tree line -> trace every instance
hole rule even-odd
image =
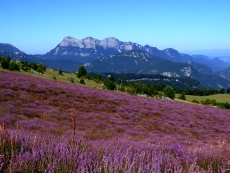
[[[158,84],[146,83],[138,81],[128,81],[120,79],[116,80],[112,75],[103,76],[99,74],[88,74],[86,69],[84,66],[80,66],[76,74],[79,79],[80,77],[80,84],[85,84],[84,79],[92,80],[97,83],[104,84],[104,89],[113,90],[117,90],[117,91],[129,93],[129,94],[142,95],[150,97],[164,98],[175,99],[176,92],[179,95],[179,99],[186,100],[186,95],[205,96],[217,94],[223,94],[225,93],[230,94],[230,88],[225,90],[224,88],[220,90],[214,89],[206,89],[202,90],[189,88],[183,89],[174,88],[171,86],[164,84]],[[0,56],[0,63],[3,69],[7,69],[11,71],[19,71],[20,69],[24,71],[29,71],[33,70],[37,72],[42,74],[45,72],[47,67],[39,63],[40,64],[33,63],[29,63],[24,61],[18,62],[14,61],[9,57],[3,58],[5,57]],[[219,103],[215,100],[211,100],[207,99],[207,100],[201,102],[201,104],[207,105],[211,105],[223,108],[230,109],[230,105],[227,103]],[[62,75],[62,70],[59,70],[59,74]],[[196,100],[193,100],[194,103],[200,103]],[[74,82],[73,78],[70,82]]]
[[[12,61],[10,57],[3,58],[5,57],[0,56],[0,63],[3,69],[7,69],[11,71],[19,71],[20,69],[24,71],[28,71],[33,70],[43,74],[46,70],[47,67],[40,63],[36,64],[38,63],[32,63],[34,62],[29,63],[25,61],[23,61],[17,62],[13,60]]]

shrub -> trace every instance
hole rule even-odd
[[[39,66],[35,63],[29,63],[29,67],[36,71],[38,67]]]
[[[163,90],[165,96],[171,98],[169,99],[174,99],[175,97],[175,93],[174,89],[170,86],[166,86]]]
[[[18,64],[14,61],[13,61],[9,63],[9,68],[7,68],[11,71],[15,71],[13,70],[19,71],[20,69]]]
[[[206,99],[205,101],[201,101],[202,104],[205,105],[211,105],[216,106],[217,104],[216,100],[214,99],[210,100],[212,99]]]
[[[71,83],[74,83],[74,78],[71,77],[70,80]]]
[[[63,75],[61,68],[58,73],[59,75]]]
[[[192,99],[192,103],[199,103],[199,101],[194,99],[193,101]]]
[[[180,94],[179,99],[184,100],[186,100],[185,91],[182,91],[181,96]]]
[[[53,76],[53,78],[56,82],[57,78],[57,77]]]
[[[230,109],[230,104],[227,102],[223,103],[217,103],[217,107],[226,109]]]
[[[116,89],[118,89],[118,91],[125,92],[125,87],[124,86],[120,86]]]
[[[84,66],[80,66],[78,69],[77,75],[79,78],[83,77],[87,75],[87,72]]]
[[[91,76],[87,74],[85,77],[89,80],[91,80]]]
[[[85,83],[84,79],[80,79],[80,84],[86,85],[85,84]]]
[[[8,69],[9,67],[10,61],[11,61],[10,57],[6,57],[8,58],[3,58],[2,62],[1,60],[1,65],[3,69]]]
[[[37,67],[36,71],[43,74],[46,70],[46,67],[40,63],[40,64],[37,65]]]
[[[104,87],[105,85],[106,89],[111,90],[115,90],[116,88],[115,82],[113,81],[109,78],[107,78],[104,82]]]
[[[102,83],[103,82],[103,78],[102,80],[101,76],[97,75],[93,77],[93,81],[97,83]]]

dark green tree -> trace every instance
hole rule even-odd
[[[77,75],[79,78],[83,77],[87,75],[87,71],[84,66],[80,66],[78,69]]]
[[[115,90],[116,89],[116,85],[114,81],[109,78],[107,78],[106,80],[105,78],[104,85],[106,88],[106,89],[111,90]]]
[[[19,71],[20,69],[18,64],[14,61],[13,61],[9,63],[9,68],[7,68],[11,71]]]
[[[181,96],[180,94],[179,99],[184,100],[186,100],[185,91],[182,91]]]
[[[63,75],[62,70],[60,69],[58,74],[61,75]]]
[[[38,67],[39,66],[35,63],[29,63],[29,67],[36,71]]]
[[[163,90],[165,96],[171,98],[169,99],[174,99],[175,97],[175,93],[174,89],[170,86],[166,86]]]
[[[84,79],[80,79],[80,84],[86,85],[85,84],[85,83]]]
[[[10,57],[6,57],[8,58],[3,58],[2,62],[1,60],[1,65],[3,69],[8,69],[9,67],[10,61],[11,61]]]
[[[20,64],[21,69],[24,71],[29,71],[30,69],[29,65],[27,61],[21,61]]]
[[[44,74],[46,70],[46,66],[42,65],[44,64],[39,63],[37,66],[37,67],[36,71],[40,73]]]
[[[228,88],[226,92],[229,94],[230,94],[230,88]]]
[[[220,94],[224,94],[225,93],[225,89],[223,87],[219,92]]]

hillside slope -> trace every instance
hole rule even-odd
[[[211,69],[206,66],[201,64],[197,64],[190,61],[189,63],[180,63],[174,62],[161,58],[152,55],[146,52],[138,50],[129,51],[108,56],[108,57],[101,58],[85,64],[85,66],[89,72],[94,72],[101,73],[105,72],[124,73],[149,74],[159,74],[170,77],[190,77],[199,81],[202,85],[218,89],[226,88],[230,87],[230,81],[227,80],[221,77],[216,75]]]
[[[76,133],[89,139],[104,139],[118,137],[138,141],[154,143],[167,139],[181,143],[195,143],[199,141],[205,143],[210,139],[216,140],[219,139],[225,139],[230,143],[230,112],[227,110],[203,106],[194,105],[172,101],[166,101],[147,98],[104,90],[100,90],[84,86],[59,82],[10,72],[0,72],[0,122],[5,122],[5,127],[12,127],[17,123],[21,129],[36,130],[58,134],[62,134],[71,130],[71,122],[74,110],[75,108],[77,112],[76,121]]]

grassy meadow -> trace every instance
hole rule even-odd
[[[228,102],[230,105],[230,94],[215,94],[217,95],[203,96],[198,96],[186,95],[186,100],[192,102],[190,101],[195,100],[200,101],[198,102],[205,101],[207,99],[213,100],[213,99],[217,101],[218,102],[224,102],[222,103]]]
[[[0,69],[0,168],[0,172],[83,172],[108,173],[112,172],[127,173],[175,173],[203,172],[201,173],[227,172],[230,167],[230,111],[209,106],[190,104],[182,102],[141,97],[134,95],[112,91],[102,90],[103,86],[92,81],[85,79],[87,86],[79,84],[79,78],[74,74],[63,73],[62,76],[58,72],[48,69],[43,76],[34,72],[11,72]],[[70,82],[70,78],[74,78],[74,83]]]

